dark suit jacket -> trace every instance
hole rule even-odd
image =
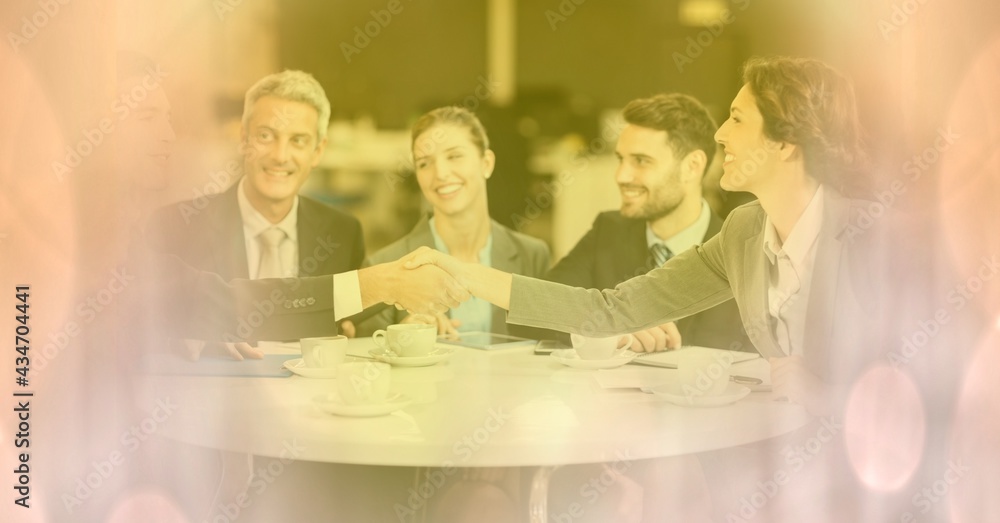
[[[299,279],[249,281],[242,224],[235,186],[208,201],[208,205],[197,205],[196,201],[182,202],[157,210],[147,225],[144,243],[148,250],[142,269],[152,275],[146,283],[153,286],[160,305],[171,311],[173,328],[184,330],[172,333],[176,337],[200,337],[211,339],[281,340],[335,334],[332,274],[358,269],[364,257],[363,239],[359,222],[351,216],[314,200],[300,196],[298,211]],[[207,323],[185,311],[198,311],[218,320]]]
[[[192,201],[183,202],[160,209],[152,217],[147,230],[159,238],[161,250],[176,255],[193,267],[218,274],[225,280],[249,277],[242,221],[238,205],[237,193],[238,183],[225,192],[211,199],[206,207],[199,212]],[[364,258],[364,246],[360,223],[350,215],[307,197],[300,196],[298,210],[299,277],[317,276],[341,273],[359,268]]]
[[[217,273],[196,269],[175,255],[161,251],[162,244],[155,237],[134,235],[131,241],[127,273],[133,275],[135,282],[129,285],[122,320],[125,327],[123,333],[134,346],[156,346],[160,340],[171,338],[189,338],[216,341],[279,340],[332,335],[337,333],[333,297],[335,290],[332,275],[287,279],[252,280],[241,278],[225,280]]]
[[[622,217],[619,211],[608,211],[598,215],[592,227],[576,246],[549,271],[545,279],[583,288],[609,289],[633,277],[647,273],[656,265],[647,246],[645,220]],[[735,301],[729,301],[699,313],[676,321],[684,344],[736,350],[755,351],[754,347],[745,333]],[[722,227],[722,220],[712,214],[703,242],[716,235]]]

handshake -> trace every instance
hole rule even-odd
[[[476,275],[473,269],[474,264],[466,263],[428,247],[420,247],[397,261],[368,267],[359,271],[359,280],[363,307],[367,308],[378,303],[387,303],[415,314],[438,316],[457,306],[471,297],[476,286]]]
[[[379,291],[376,297],[365,300],[366,282],[359,271],[364,308],[379,302],[395,304],[398,308],[408,310],[412,315],[403,322],[436,323],[440,334],[455,334],[455,323],[444,315],[447,310],[455,307],[473,295],[506,310],[510,310],[510,300],[513,278],[511,274],[475,263],[464,262],[427,247],[421,247],[397,261],[361,270],[379,268],[381,272],[370,288]],[[682,344],[681,335],[673,321],[633,332],[636,342],[631,350],[635,352],[652,352],[680,348]]]
[[[386,303],[411,312],[415,321],[451,326],[444,313],[472,297],[466,266],[472,266],[440,252],[426,247],[422,247],[396,261],[371,266],[358,270],[362,307],[366,309],[380,303]],[[226,355],[238,360],[246,358],[259,359],[263,357],[263,351],[245,342],[208,343],[202,340],[185,339],[183,349],[187,358],[197,360],[207,353]],[[341,323],[341,332],[349,337],[354,337],[355,327],[349,320]]]

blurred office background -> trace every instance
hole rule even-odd
[[[122,257],[103,251],[128,245],[128,237],[110,238],[125,198],[115,192],[116,175],[108,167],[108,147],[98,148],[66,177],[53,176],[52,164],[107,112],[116,88],[115,57],[120,48],[142,53],[163,64],[178,142],[170,164],[170,186],[146,202],[151,206],[197,197],[218,189],[215,179],[234,183],[238,170],[227,169],[236,157],[243,93],[261,76],[290,67],[312,72],[324,86],[334,106],[328,152],[305,190],[355,214],[363,221],[369,252],[406,233],[425,206],[409,170],[409,123],[427,109],[453,102],[475,108],[489,130],[499,161],[489,189],[493,218],[549,241],[556,260],[578,240],[598,212],[619,207],[613,179],[616,114],[629,100],[675,89],[699,97],[721,123],[739,86],[739,67],[749,56],[767,54],[814,56],[835,65],[854,79],[875,167],[870,198],[876,198],[896,181],[906,181],[892,205],[943,226],[917,229],[929,255],[955,258],[933,273],[944,292],[927,294],[931,305],[956,317],[903,371],[917,377],[930,412],[929,479],[917,477],[905,492],[915,493],[940,477],[936,468],[953,455],[980,466],[955,489],[972,515],[955,521],[998,520],[979,508],[998,483],[996,405],[997,318],[1000,302],[997,281],[972,280],[998,250],[998,75],[1000,55],[1000,2],[988,0],[177,0],[98,0],[44,4],[57,12],[45,15],[38,1],[4,2],[0,9],[9,45],[2,47],[4,118],[0,133],[0,238],[5,254],[3,275],[34,283],[47,312],[33,316],[34,332],[62,332],[80,299],[107,285],[108,272]],[[63,415],[93,418],[103,432],[42,446],[53,470],[67,454],[89,467],[91,457],[104,456],[122,428],[101,414],[127,408],[128,388],[105,395],[91,393],[101,381],[102,351],[116,357],[114,346],[99,336],[83,350],[67,350],[42,384],[56,391],[40,411],[63,422]],[[718,193],[716,167],[705,182],[720,213],[742,199]],[[961,314],[950,298],[970,280],[981,286]],[[940,141],[957,121],[958,144]],[[95,332],[114,319],[106,315],[90,329]],[[897,441],[885,441],[886,456],[893,457]],[[890,260],[904,271],[914,260]],[[955,453],[932,454],[953,442]],[[80,408],[79,397],[102,403]],[[982,316],[963,323],[973,308]]]
[[[77,57],[55,60],[44,33],[30,43],[22,56],[38,63],[43,79],[112,70],[115,47],[144,53],[165,66],[177,137],[170,187],[161,195],[162,203],[199,196],[236,155],[243,94],[259,77],[288,67],[313,73],[325,87],[334,108],[326,157],[307,185],[306,192],[350,211],[362,219],[370,252],[405,234],[423,209],[419,191],[409,169],[409,125],[422,112],[448,103],[474,108],[485,124],[498,157],[497,173],[490,181],[490,208],[496,220],[549,241],[556,260],[585,232],[597,212],[618,207],[613,155],[617,113],[629,100],[664,91],[682,91],[703,100],[720,124],[739,85],[739,66],[752,55],[781,54],[821,57],[854,78],[876,168],[872,193],[901,177],[907,160],[934,144],[963,71],[1000,24],[1000,7],[996,2],[916,0],[367,0],[323,2],[300,0],[180,0],[168,3],[122,1],[91,10],[92,26],[78,25],[74,31],[97,35],[116,27],[114,37],[93,49],[73,49]],[[87,99],[85,85],[50,83],[66,136],[74,138],[87,123],[81,111],[59,111],[59,105]],[[920,209],[935,189],[933,165],[894,205]],[[722,214],[747,198],[719,192],[717,164],[705,179],[711,203]],[[51,26],[74,21],[62,14]]]

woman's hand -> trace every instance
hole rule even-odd
[[[635,352],[656,352],[681,348],[682,338],[674,322],[669,322],[656,327],[632,333],[635,339],[630,349]]]

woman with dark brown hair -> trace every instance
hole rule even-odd
[[[842,443],[841,431],[852,434],[854,446],[873,443],[856,435],[880,426],[873,420],[848,417],[840,429],[848,405],[874,401],[871,396],[859,397],[852,388],[864,370],[900,346],[900,332],[913,326],[901,314],[909,306],[895,280],[907,274],[887,262],[888,252],[896,259],[911,257],[893,233],[896,220],[882,203],[852,199],[866,180],[865,158],[851,81],[826,64],[812,59],[778,57],[752,59],[744,66],[742,86],[715,138],[724,148],[722,188],[752,192],[759,200],[734,209],[715,238],[672,258],[661,267],[607,290],[573,288],[462,262],[429,249],[416,252],[406,261],[409,268],[432,262],[455,276],[470,292],[508,310],[507,322],[597,336],[614,336],[676,320],[735,298],[746,332],[758,351],[770,361],[773,396],[804,405],[810,413],[828,415],[785,435],[755,444],[699,455],[717,520],[766,514],[762,519],[850,521],[861,517],[860,490],[850,466],[859,466]],[[739,504],[777,472],[798,471],[798,477],[767,495],[766,507],[755,507],[752,515],[742,513]],[[671,496],[691,483],[683,480],[641,480],[646,497],[685,500],[687,495]],[[795,449],[818,437],[824,441],[821,455],[810,455],[808,469],[789,468]],[[667,474],[680,466],[669,459],[657,459],[651,471]],[[643,512],[644,521],[665,517],[664,513]]]
[[[831,385],[850,380],[867,359],[858,349],[883,336],[879,304],[887,294],[878,292],[881,245],[891,220],[870,202],[850,199],[866,179],[866,163],[851,82],[828,64],[812,59],[779,57],[750,59],[743,68],[744,84],[732,102],[730,116],[715,133],[724,150],[722,188],[750,192],[759,200],[734,209],[717,237],[670,260],[660,268],[608,290],[583,290],[505,273],[426,251],[414,253],[410,266],[433,262],[455,275],[474,294],[510,311],[507,322],[578,333],[585,325],[592,336],[613,336],[678,319],[735,298],[747,333],[760,353],[771,360],[774,391],[817,412],[829,412],[847,392]]]
[[[746,332],[758,351],[770,361],[773,395],[805,406],[810,413],[831,416],[821,421],[842,420],[849,402],[872,400],[852,396],[852,387],[864,370],[900,344],[899,332],[914,325],[900,318],[905,307],[894,281],[905,272],[889,265],[886,256],[909,258],[902,246],[888,246],[901,236],[892,234],[895,220],[881,203],[851,199],[866,180],[865,158],[851,82],[829,65],[813,59],[779,57],[750,59],[743,68],[743,84],[715,138],[724,148],[722,188],[752,192],[758,200],[734,209],[716,237],[673,258],[660,267],[608,290],[574,288],[465,263],[435,251],[419,250],[406,261],[409,268],[432,262],[455,276],[471,293],[509,311],[507,322],[595,336],[614,336],[676,320],[735,298]],[[794,482],[781,488],[760,512],[786,520],[851,520],[859,518],[858,491],[847,450],[832,436],[822,452]],[[712,495],[715,516],[729,521],[739,510],[741,497],[788,466],[786,452],[826,429],[819,419],[791,433],[750,446],[699,455]],[[686,482],[642,481],[647,496],[669,496]],[[655,460],[654,469],[670,471],[678,467],[669,460]],[[872,421],[861,420],[853,429],[871,430]],[[646,519],[665,515],[643,513]]]

